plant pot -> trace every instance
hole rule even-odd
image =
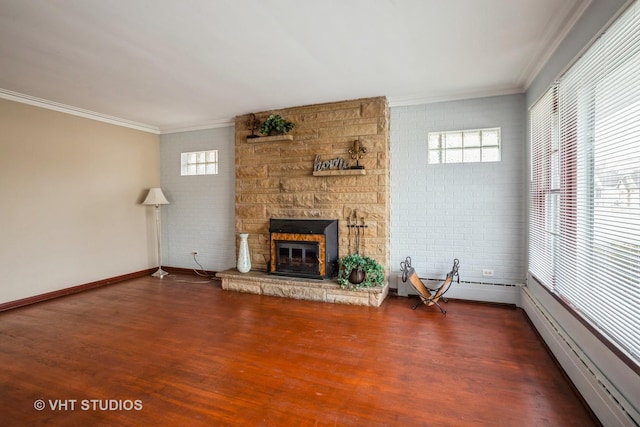
[[[356,269],[352,269],[349,275],[349,282],[353,284],[359,284],[363,282],[366,276],[366,274],[364,270]]]

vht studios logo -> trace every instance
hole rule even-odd
[[[39,411],[47,409],[54,411],[73,411],[77,410],[88,411],[139,411],[143,409],[143,404],[141,400],[93,399],[50,399],[46,401],[42,399],[39,399],[34,402],[34,408]]]

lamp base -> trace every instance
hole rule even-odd
[[[156,277],[161,279],[165,276],[170,274],[160,268],[158,268],[158,270],[151,275],[154,277]]]

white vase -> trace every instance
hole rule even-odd
[[[251,269],[251,262],[249,250],[248,245],[248,233],[240,233],[240,243],[237,261],[237,270],[241,273],[248,273]]]

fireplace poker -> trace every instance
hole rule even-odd
[[[352,254],[351,237],[351,229],[352,227],[351,216],[348,217],[348,222],[347,226],[348,230],[348,244],[349,254]]]
[[[364,234],[364,230],[365,226],[364,217],[361,217],[360,219],[362,224],[358,229],[359,231],[359,233],[362,237]],[[361,239],[359,236],[358,243],[358,252],[360,255],[360,243]],[[362,256],[364,256],[364,249],[362,252]]]

